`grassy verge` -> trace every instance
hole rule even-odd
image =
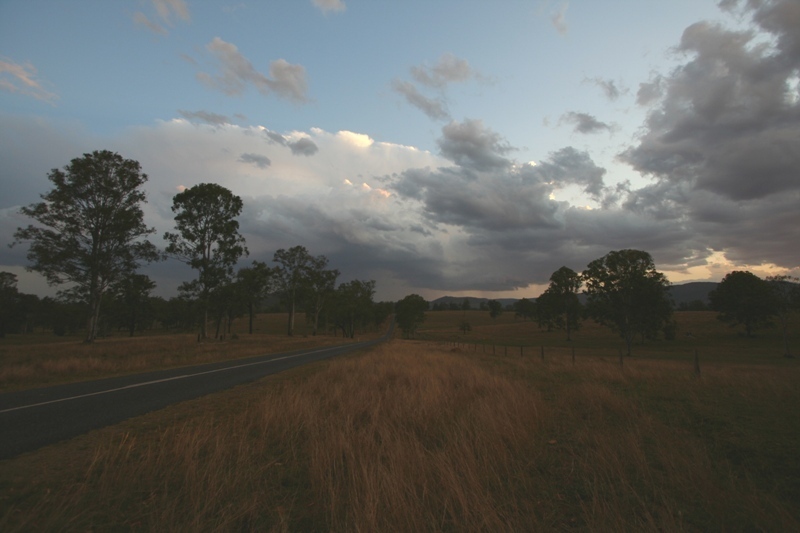
[[[348,342],[353,340],[328,335],[306,336],[301,332],[291,338],[285,335],[285,314],[259,314],[252,336],[247,333],[245,321],[239,321],[231,335],[222,341],[197,342],[196,334],[154,334],[134,337],[118,336],[99,339],[89,346],[77,337],[60,338],[49,335],[11,335],[0,341],[0,392],[19,390],[75,381],[80,381],[182,366],[206,363]],[[362,335],[360,339],[381,334],[384,330],[377,330],[367,335]]]
[[[798,369],[790,366],[707,364],[698,378],[681,361],[632,359],[623,367],[602,357],[585,357],[572,364],[570,357],[503,357],[412,341],[393,341],[371,351],[312,365],[135,419],[0,464],[0,530],[204,531],[375,531],[574,530],[615,531],[800,530],[800,461],[796,453],[800,435]]]

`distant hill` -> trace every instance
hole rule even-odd
[[[670,293],[676,307],[696,301],[702,301],[706,306],[709,302],[708,294],[717,287],[718,282],[688,282],[690,283],[672,285],[670,288]],[[465,299],[470,302],[470,309],[480,309],[481,304],[486,304],[490,299],[486,298],[445,296],[436,299],[430,302],[431,307],[435,306],[447,308],[452,304],[457,305],[459,309]],[[499,298],[498,301],[505,307],[512,305],[520,299],[512,298]],[[586,299],[585,295],[579,295],[581,302],[585,303]]]
[[[464,297],[444,296],[430,302],[431,308],[435,305],[447,308],[452,304],[458,305],[459,310],[464,300],[468,300],[470,303],[470,309],[476,310],[481,308],[481,304],[487,304],[490,298]],[[499,298],[498,300],[504,308],[509,305],[512,305],[520,299],[508,298]]]
[[[717,287],[718,282],[692,282],[678,285],[672,285],[670,288],[671,295],[676,307],[683,303],[687,304],[694,301],[701,301],[705,304],[709,303],[708,294]]]

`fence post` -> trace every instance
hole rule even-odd
[[[492,355],[496,355],[496,346],[493,342],[492,349]]]
[[[700,370],[698,350],[696,348],[695,352],[694,365],[694,369],[695,375],[699,376],[701,372]]]
[[[504,356],[507,356],[508,354],[507,345],[504,345]]]
[[[575,361],[575,349],[573,345],[571,350],[572,360],[572,364],[574,367]]]
[[[543,362],[545,357],[544,352],[544,346],[541,346],[541,350],[540,351],[541,355],[541,359]]]
[[[623,353],[621,349],[619,351],[619,364],[622,369],[623,366]]]
[[[520,349],[520,357],[524,356],[523,355],[523,347],[521,344]]]

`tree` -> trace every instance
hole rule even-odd
[[[638,250],[626,249],[612,252],[591,262],[582,274],[586,287],[585,291],[588,296],[587,313],[599,323],[609,327],[624,339],[628,355],[630,355],[633,338],[638,334],[648,338],[668,323],[672,313],[672,306],[668,294],[669,283],[664,275],[656,270],[654,263],[649,253]]]
[[[373,297],[375,290],[375,281],[352,280],[352,281],[340,284],[333,298],[334,302],[333,316],[335,324],[341,328],[345,337],[354,338],[357,325],[365,326],[374,320],[374,306]]]
[[[488,307],[491,318],[494,319],[500,315],[503,311],[502,305],[499,301],[495,300],[488,300]]]
[[[416,294],[411,294],[396,303],[395,308],[395,318],[402,331],[405,338],[409,338],[413,337],[417,329],[425,321],[425,313],[428,308],[428,303],[420,296]]]
[[[184,294],[196,297],[200,301],[202,314],[201,329],[201,338],[207,338],[207,326],[209,299],[212,292],[229,281],[233,274],[233,267],[242,255],[248,254],[244,239],[238,232],[239,224],[236,218],[241,213],[243,206],[242,200],[226,188],[216,184],[202,183],[178,193],[173,199],[172,211],[176,213],[175,218],[177,233],[164,233],[164,239],[169,243],[166,252],[198,271],[198,279],[183,283],[178,289]]]
[[[128,329],[129,336],[133,337],[137,328],[141,329],[143,317],[152,312],[150,293],[157,285],[147,275],[139,274],[131,274],[115,285],[114,291],[118,305],[120,319]]]
[[[104,150],[93,152],[74,159],[63,170],[53,169],[47,177],[55,187],[41,197],[43,201],[23,208],[19,211],[42,225],[16,229],[14,244],[31,241],[27,257],[32,264],[27,269],[43,274],[50,285],[74,284],[74,293],[82,298],[88,306],[86,342],[93,342],[96,337],[102,298],[111,285],[136,270],[141,263],[159,260],[159,255],[155,246],[144,238],[156,231],[144,225],[141,204],[145,202],[145,194],[140,187],[148,180],[137,161],[122,158],[119,154]]]
[[[275,252],[273,260],[278,265],[276,271],[280,286],[285,298],[289,312],[287,330],[288,336],[293,336],[295,319],[296,305],[302,295],[302,291],[307,285],[313,258],[304,246],[296,246],[287,250],[280,249]]]
[[[751,337],[754,331],[769,324],[769,320],[775,314],[776,306],[775,299],[768,283],[749,271],[734,271],[727,274],[714,290],[708,294],[712,309],[719,312],[718,319],[724,322],[730,323],[732,327],[743,324],[747,338]]]
[[[567,340],[571,341],[571,331],[579,328],[581,311],[582,307],[577,295],[583,282],[580,274],[565,266],[563,266],[551,275],[549,286],[538,300],[540,313],[540,327],[544,321],[548,326],[566,330]]]
[[[793,357],[790,350],[788,338],[788,328],[790,315],[792,311],[800,306],[800,279],[787,275],[775,275],[765,278],[773,292],[775,303],[775,313],[781,324],[784,342],[784,356],[788,358]]]
[[[19,313],[20,295],[16,287],[17,281],[17,276],[12,273],[4,271],[0,273],[0,338],[4,338],[6,333],[10,331],[19,319]]]
[[[523,318],[524,320],[533,319],[536,313],[536,302],[523,297],[522,299],[516,301],[513,305],[513,309],[515,313],[515,317],[519,318]]]
[[[323,255],[321,255],[310,259],[308,267],[307,274],[307,312],[312,324],[312,335],[316,336],[319,324],[319,317],[327,301],[335,290],[335,284],[340,272],[335,269],[326,269],[329,260]]]
[[[237,282],[241,288],[241,292],[247,306],[249,318],[249,324],[248,328],[249,334],[253,334],[253,325],[256,306],[262,300],[275,290],[276,284],[276,270],[269,268],[264,262],[254,261],[251,267],[244,267],[239,270],[237,274]]]

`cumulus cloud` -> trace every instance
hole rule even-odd
[[[291,149],[292,154],[296,155],[311,156],[317,153],[319,149],[317,145],[309,138],[304,137],[294,141],[287,142],[287,146]]]
[[[296,133],[287,137],[279,133],[265,129],[264,134],[269,140],[270,143],[276,143],[282,146],[288,147],[293,155],[311,156],[317,153],[319,149],[317,145],[311,138]]]
[[[197,77],[201,82],[210,87],[221,91],[228,95],[238,95],[243,93],[250,85],[264,95],[268,95],[274,93],[278,96],[292,101],[296,103],[304,103],[308,101],[307,92],[306,71],[302,65],[291,64],[283,59],[272,61],[269,68],[269,76],[260,73],[253,66],[239,51],[235,45],[216,37],[205,47],[215,58],[219,65],[220,73],[213,75],[203,72],[198,73]]]
[[[264,169],[268,168],[271,164],[271,160],[267,157],[262,155],[250,153],[244,153],[240,155],[238,161],[245,163],[252,164],[260,168]]]
[[[178,114],[192,122],[200,122],[218,126],[232,123],[229,117],[215,113],[201,110],[193,112],[184,110],[178,110]]]
[[[54,105],[54,101],[58,100],[58,95],[45,88],[46,82],[38,79],[37,70],[32,64],[26,62],[21,64],[17,63],[6,57],[0,57],[0,90],[12,93],[18,93]]]
[[[442,128],[442,136],[437,142],[443,156],[462,167],[480,171],[509,167],[511,162],[504,156],[513,149],[501,135],[484,126],[481,120],[468,120],[461,122],[453,121]]]
[[[800,51],[800,10],[795,0],[768,0],[757,2],[724,2],[722,8],[738,9],[752,21],[749,29],[732,30],[718,24],[699,22],[687,27],[676,50],[685,56],[685,61],[670,73],[640,86],[639,103],[653,103],[638,142],[619,156],[641,173],[653,177],[658,194],[633,193],[627,204],[665,216],[683,217],[718,250],[739,261],[755,264],[765,261],[793,269],[800,264],[800,252],[785,243],[800,242],[797,203],[800,199],[800,181],[796,170],[800,167],[800,97],[797,86]]]
[[[561,121],[572,124],[575,132],[587,134],[596,133],[602,131],[611,131],[611,126],[608,124],[600,121],[595,117],[589,114],[580,112],[568,112],[561,116]]]
[[[663,94],[663,77],[659,75],[655,75],[650,81],[640,83],[637,93],[637,97],[636,101],[638,105],[645,106],[650,105],[651,103],[659,101]]]
[[[379,298],[400,298],[409,292],[504,291],[547,282],[551,273],[563,264],[577,270],[613,249],[638,248],[651,252],[660,268],[686,272],[700,264],[719,261],[720,254],[741,264],[772,264],[795,269],[800,263],[800,210],[800,182],[790,173],[799,166],[800,118],[797,71],[799,62],[789,2],[776,0],[737,4],[750,22],[749,29],[735,31],[705,22],[688,27],[676,49],[680,55],[673,71],[654,74],[640,86],[637,101],[648,106],[640,137],[618,156],[651,180],[644,186],[624,182],[607,184],[609,173],[588,151],[570,145],[543,155],[536,163],[519,163],[507,138],[478,120],[448,120],[437,139],[438,154],[352,131],[305,130],[277,132],[261,126],[243,127],[204,111],[181,111],[182,118],[130,129],[104,141],[104,146],[139,161],[148,174],[146,220],[161,233],[173,227],[171,201],[178,187],[216,181],[243,198],[245,206],[240,222],[253,259],[268,260],[276,249],[302,244],[316,254],[325,254],[346,276],[378,280]],[[0,116],[0,175],[13,178],[0,181],[0,233],[10,235],[20,222],[14,206],[35,202],[47,188],[46,172],[95,147],[96,141],[71,130]],[[259,73],[233,48],[225,60],[232,72],[219,69],[217,84],[240,90],[258,86]],[[174,287],[192,273],[157,264],[159,286]],[[0,265],[24,265],[22,251],[0,247]],[[410,76],[409,81],[420,94],[436,97],[443,89]],[[570,123],[592,132],[595,116],[565,115]],[[447,78],[432,67],[424,70],[431,80]]]
[[[326,14],[330,12],[341,12],[346,10],[346,4],[341,0],[312,0],[313,5],[319,9]]]

